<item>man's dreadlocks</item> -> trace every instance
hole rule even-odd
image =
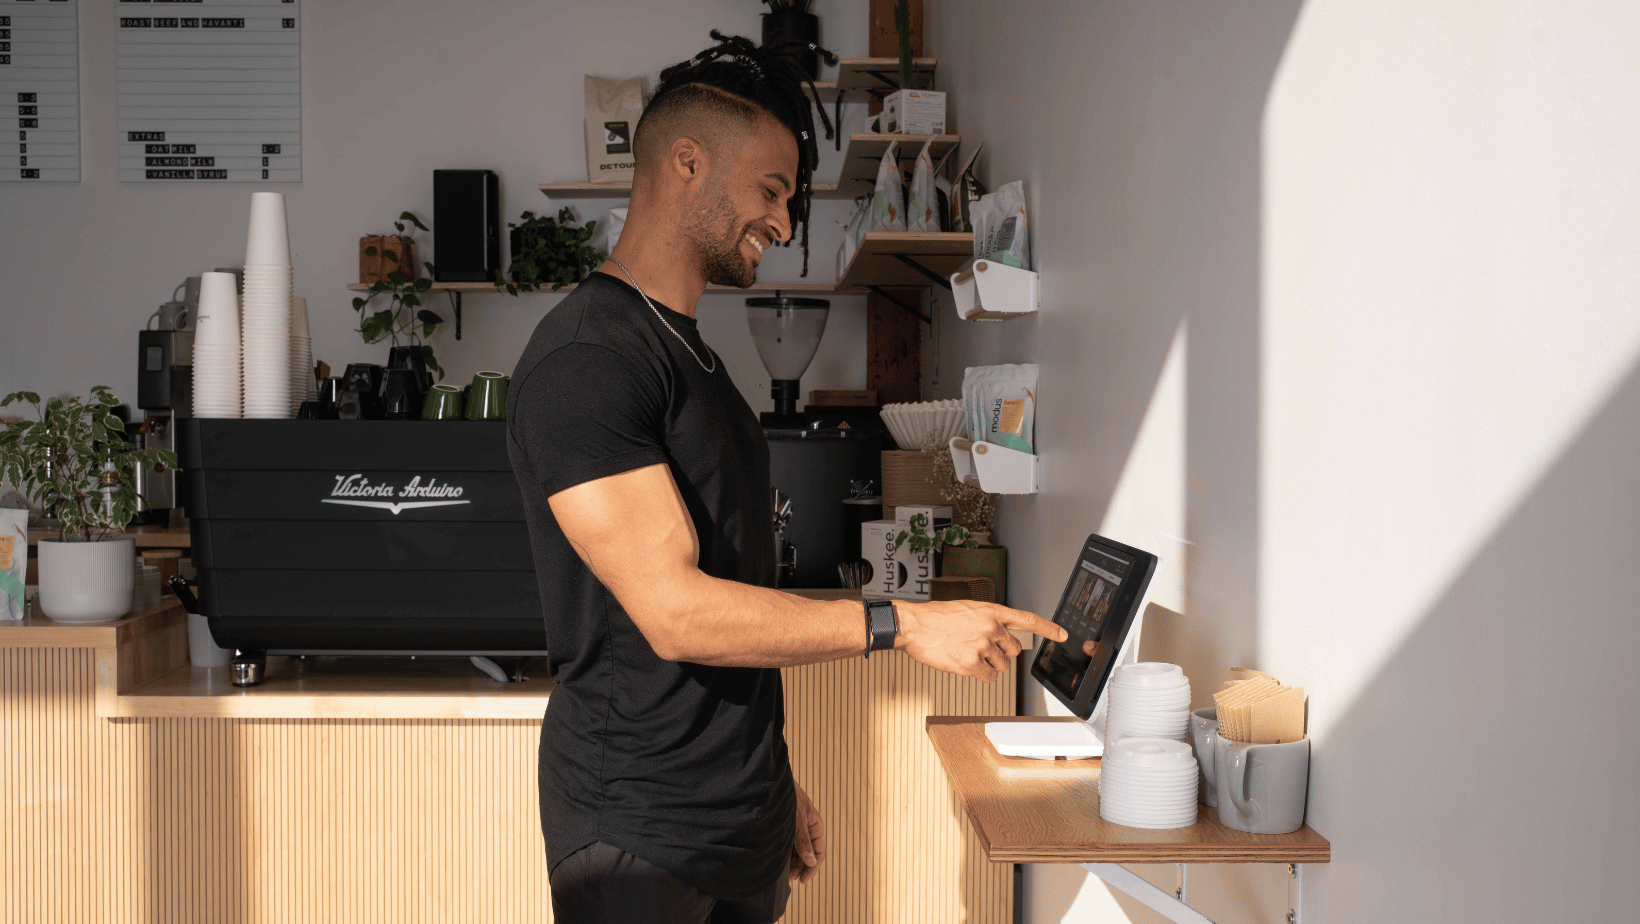
[[[660,73],[660,84],[634,134],[641,138],[643,126],[650,113],[664,111],[667,97],[693,85],[709,87],[745,100],[784,125],[798,142],[799,160],[795,189],[788,203],[788,212],[793,228],[801,227],[801,246],[803,253],[803,276],[807,276],[811,178],[818,161],[818,145],[809,98],[804,97],[803,86],[806,82],[829,140],[834,129],[798,56],[811,48],[831,64],[837,63],[835,54],[813,45],[804,45],[783,36],[763,47],[742,36],[727,36],[713,29],[709,35],[718,43],[686,61],[667,68]]]

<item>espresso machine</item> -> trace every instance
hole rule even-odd
[[[194,302],[169,301],[149,318],[147,327],[139,332],[137,399],[140,417],[128,424],[128,437],[138,448],[176,450],[177,421],[191,417],[192,362],[194,334],[192,327]],[[173,508],[180,507],[175,470],[154,470],[139,465],[137,472],[138,511],[133,525],[170,525]],[[190,291],[197,293],[197,282]]]

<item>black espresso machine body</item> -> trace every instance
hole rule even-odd
[[[281,654],[545,655],[544,622],[521,498],[506,452],[505,423],[464,421],[186,420],[178,422],[183,491],[191,526],[193,562],[199,573],[199,606],[221,647]]]
[[[866,437],[837,438],[839,434],[765,429],[770,454],[771,485],[792,501],[792,514],[783,535],[795,549],[796,567],[786,588],[839,588],[841,584],[837,568],[840,563],[859,559],[859,523],[851,522],[845,502],[859,485],[874,495],[881,482],[881,452],[895,447],[891,440]]]

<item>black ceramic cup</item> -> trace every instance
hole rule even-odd
[[[392,369],[387,372],[382,394],[382,418],[390,420],[420,420],[424,394],[421,389],[419,375],[412,369]]]

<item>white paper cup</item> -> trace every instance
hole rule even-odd
[[[246,254],[247,280],[252,264],[291,264],[284,194],[275,192],[254,192],[252,197],[248,229]]]

